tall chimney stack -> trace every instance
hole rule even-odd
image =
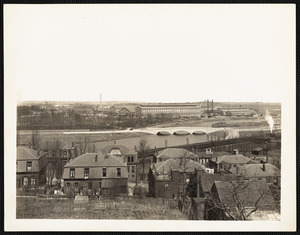
[[[209,100],[207,100],[207,115],[209,112]]]

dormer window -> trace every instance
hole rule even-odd
[[[71,168],[70,171],[70,178],[75,178],[75,168]]]
[[[32,162],[30,161],[29,163],[28,161],[26,167],[27,171],[32,171]]]
[[[122,155],[122,154],[120,150],[121,149],[112,149],[110,153],[110,154],[115,155]]]
[[[85,168],[84,171],[84,177],[85,179],[89,178],[89,168]]]

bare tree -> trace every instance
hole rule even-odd
[[[81,154],[94,152],[95,148],[93,147],[91,138],[89,136],[85,135],[80,135],[78,141],[78,145],[77,145],[79,149],[80,153]]]
[[[34,129],[36,130],[32,130],[32,139],[31,137],[32,141],[31,139],[32,143],[32,147],[34,150],[38,150],[39,149],[39,145],[41,141],[40,132],[38,129]]]
[[[54,141],[47,141],[45,146],[43,147],[49,152],[47,153],[52,155],[48,156],[48,161],[46,174],[47,180],[49,186],[52,186],[52,181],[54,177],[54,176],[60,178],[61,178],[62,174],[62,158],[60,152],[61,146],[61,142],[57,139],[52,140]]]
[[[144,179],[145,169],[146,156],[146,152],[149,148],[149,144],[146,137],[142,137],[139,142],[137,150],[140,154],[142,158],[141,160],[142,164],[142,168],[143,172],[142,170],[143,176],[142,174],[142,179]]]
[[[277,206],[273,203],[269,203],[267,199],[267,202],[263,201],[268,195],[268,189],[256,188],[257,193],[251,194],[247,188],[252,184],[258,181],[253,180],[246,182],[230,182],[233,186],[231,193],[227,192],[231,198],[227,202],[221,201],[217,198],[214,192],[211,192],[207,199],[207,204],[208,202],[209,208],[204,212],[209,214],[209,211],[213,210],[217,213],[223,213],[233,220],[248,220],[251,215],[259,209],[270,206],[274,207]],[[253,198],[249,204],[249,197]]]

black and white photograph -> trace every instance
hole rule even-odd
[[[227,231],[231,230],[254,231],[295,231],[296,227],[296,18],[295,4],[4,4],[4,109],[5,231]]]

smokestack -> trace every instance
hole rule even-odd
[[[207,100],[207,115],[209,112],[209,100]]]

